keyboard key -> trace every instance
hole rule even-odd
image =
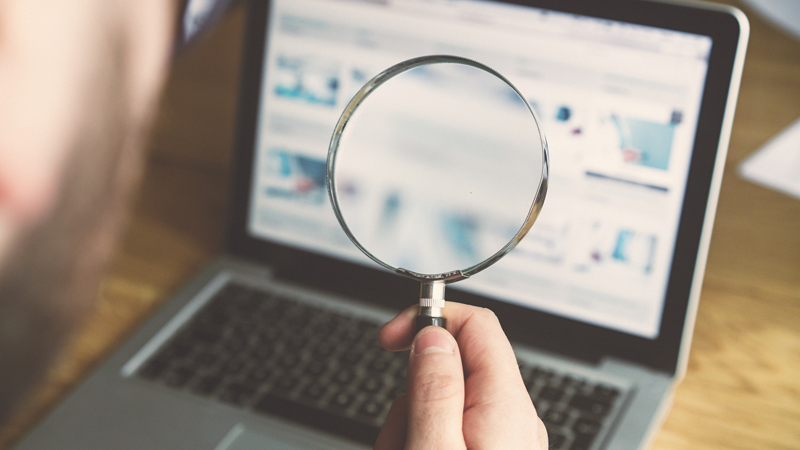
[[[522,371],[523,380],[527,390],[530,391],[533,387],[537,379],[534,377],[530,371],[524,371],[523,373]]]
[[[281,396],[269,392],[257,402],[254,409],[261,413],[272,414],[318,428],[337,435],[353,439],[367,445],[373,445],[381,428],[376,423],[369,423],[344,417],[332,411],[324,410],[294,402]]]
[[[218,386],[219,386],[222,380],[220,377],[212,375],[209,375],[202,377],[192,389],[193,392],[203,395],[207,395],[211,393]]]
[[[279,342],[281,340],[282,330],[277,327],[267,326],[263,326],[258,329],[257,334],[257,340],[259,341],[259,345],[268,346],[274,347],[275,343]]]
[[[292,368],[298,365],[301,359],[294,353],[290,353],[286,353],[281,356],[279,360],[279,364],[285,368]]]
[[[261,299],[253,295],[253,291],[249,290],[245,290],[234,298],[229,299],[230,307],[235,308],[244,317],[252,316],[261,306]]]
[[[569,449],[572,450],[589,450],[596,436],[597,435],[591,434],[576,434],[572,444]]]
[[[564,391],[558,388],[553,387],[549,386],[545,386],[538,392],[537,397],[540,399],[547,400],[555,402],[559,401],[564,395]]]
[[[194,372],[186,368],[177,368],[166,373],[163,378],[166,384],[173,387],[183,387],[189,380],[194,374]]]
[[[590,435],[594,435],[598,434],[601,428],[602,424],[598,421],[593,420],[586,418],[580,418],[573,424],[572,429],[578,434]]]
[[[346,352],[340,359],[341,365],[354,366],[360,362],[363,356],[363,353],[357,349],[353,349]]]
[[[335,352],[336,348],[335,344],[327,340],[323,340],[317,344],[313,351],[316,355],[321,356],[329,356]]]
[[[610,402],[617,398],[620,394],[619,390],[613,387],[604,385],[596,385],[593,391],[592,397]]]
[[[298,305],[293,310],[289,311],[284,320],[291,328],[298,329],[305,329],[305,328],[311,320],[313,316],[313,312],[312,308]]]
[[[578,394],[576,395],[570,400],[569,405],[576,409],[590,413],[597,416],[605,416],[609,411],[611,406],[609,402],[592,398],[587,396]]]
[[[261,329],[261,324],[256,320],[254,316],[250,315],[246,317],[240,317],[233,323],[228,325],[228,328],[232,330],[233,334],[242,337],[247,345],[250,340],[254,340],[254,335],[257,330]]]
[[[192,328],[189,333],[188,339],[210,346],[214,344],[219,341],[222,336],[222,331],[217,327],[212,327],[208,327],[196,328]]]
[[[389,392],[388,397],[392,401],[401,395],[405,393],[405,386],[404,384],[402,385],[398,385],[396,386]]]
[[[247,342],[242,335],[235,335],[230,338],[225,340],[222,345],[225,350],[230,353],[237,354],[243,351],[247,346]]]
[[[258,290],[254,290],[250,292],[252,292],[252,296],[257,299],[260,305],[261,309],[267,308],[277,304],[278,302],[275,295],[271,293]]]
[[[339,409],[345,409],[351,405],[354,399],[354,395],[348,392],[344,391],[340,391],[331,398],[330,405]]]
[[[286,393],[294,389],[298,382],[296,377],[295,377],[290,374],[285,374],[279,378],[275,385],[275,387],[282,391]]]
[[[549,449],[554,450],[560,449],[566,441],[566,435],[556,432],[551,432],[548,428],[548,439]]]
[[[385,405],[372,399],[368,399],[370,400],[365,401],[359,409],[359,413],[366,416],[374,418],[378,416],[382,413],[385,408]]]
[[[198,368],[211,368],[220,361],[220,358],[217,354],[207,351],[198,353],[194,358],[195,363]]]
[[[365,391],[370,393],[374,393],[379,391],[384,385],[383,381],[377,377],[368,377],[361,383],[360,387]]]
[[[253,388],[242,384],[235,383],[227,386],[222,390],[218,396],[221,400],[227,403],[231,403],[237,405],[242,405],[249,402],[257,391]]]
[[[313,335],[319,338],[329,337],[335,330],[337,326],[334,320],[331,318],[326,320],[323,320],[317,323],[312,327],[312,331]]]
[[[561,411],[551,409],[546,411],[540,416],[542,420],[546,424],[558,425],[562,425],[565,423],[567,416]]]
[[[372,335],[377,336],[377,331],[379,330],[380,326],[373,322],[364,320],[358,320],[358,326],[362,332],[362,335],[368,335],[366,336]]]
[[[238,284],[232,283],[228,283],[217,293],[212,301],[215,304],[229,303],[233,301],[241,295],[245,294],[247,292],[247,288]]]
[[[353,379],[354,375],[352,371],[348,369],[341,369],[333,376],[332,380],[337,383],[342,384],[346,384],[350,383]]]
[[[584,379],[577,379],[567,375],[563,377],[560,384],[563,389],[570,388],[580,391],[584,389],[589,383]]]
[[[287,309],[285,301],[280,301],[274,306],[271,307],[267,306],[257,313],[257,320],[264,326],[281,326],[286,325],[280,321],[285,317]]]
[[[227,361],[222,369],[222,373],[223,373],[235,376],[241,374],[244,370],[247,364],[247,360],[237,359],[233,359],[228,361]]]
[[[302,395],[305,399],[314,401],[318,400],[327,393],[327,388],[321,384],[312,383],[306,387],[303,391]]]
[[[176,340],[163,347],[160,353],[163,357],[167,357],[171,359],[182,358],[186,357],[192,350],[193,346],[191,342],[179,340]]]
[[[363,337],[361,342],[365,347],[364,352],[367,353],[371,351],[375,352],[374,358],[380,357],[378,356],[388,357],[391,353],[382,348],[377,340],[377,335],[371,334]]]
[[[327,363],[317,360],[312,361],[306,366],[305,373],[313,377],[318,377],[327,371],[328,367]]]
[[[408,355],[405,351],[398,357],[401,359],[401,363],[396,370],[394,375],[396,380],[405,384],[407,377],[407,367]]]
[[[270,358],[275,354],[275,350],[273,346],[265,343],[263,343],[255,347],[252,351],[251,355],[256,359],[260,361],[266,360]]]
[[[260,385],[264,383],[271,378],[274,372],[271,366],[255,366],[246,374],[246,380],[249,384],[256,385]]]
[[[341,327],[341,331],[334,336],[333,340],[340,343],[350,346],[354,343],[358,341],[362,338],[362,333],[360,329],[351,322],[346,324]]]
[[[368,368],[373,371],[377,372],[382,373],[386,372],[388,368],[392,365],[392,360],[384,355],[378,355],[369,363]]]
[[[292,334],[288,339],[286,343],[286,347],[291,351],[297,351],[304,347],[308,341],[308,339],[306,336],[299,334]]]
[[[155,358],[148,361],[139,369],[138,374],[140,376],[147,379],[154,379],[161,375],[168,366],[168,361],[159,358]]]
[[[544,369],[540,367],[534,367],[531,372],[531,376],[537,380],[545,381],[549,381],[550,379],[555,377],[555,373],[548,369]]]
[[[205,309],[199,313],[196,320],[202,324],[213,326],[223,326],[229,322],[233,316],[225,311],[214,309]]]

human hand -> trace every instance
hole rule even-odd
[[[414,337],[414,319],[417,314],[417,306],[409,308],[383,326],[378,335],[380,344],[389,351],[411,349],[408,366],[407,393],[395,399],[374,447],[375,450],[424,449],[520,449],[547,450],[547,432],[537,414],[521,377],[514,352],[495,315],[487,309],[457,303],[447,302],[447,330],[437,327],[426,327]]]

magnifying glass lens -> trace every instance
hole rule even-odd
[[[371,258],[385,267],[434,276],[460,271],[467,274],[481,269],[483,265],[523,235],[541,205],[535,201],[546,175],[545,144],[533,112],[517,90],[496,73],[485,68],[451,61],[434,62],[398,71],[371,88],[359,93],[343,115],[345,122],[332,142],[335,159],[332,190],[338,202],[339,219],[353,241]]]

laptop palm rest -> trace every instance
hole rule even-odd
[[[329,447],[322,446],[317,442],[296,436],[291,436],[287,434],[271,432],[268,436],[247,428],[240,423],[235,425],[217,445],[213,450],[297,450],[301,449],[318,450],[322,450]]]

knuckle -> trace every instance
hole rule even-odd
[[[483,321],[488,322],[495,323],[499,324],[499,320],[495,313],[491,310],[487,308],[479,308],[476,314],[482,322]]]
[[[450,399],[458,395],[461,391],[461,385],[462,381],[451,375],[434,372],[421,374],[412,381],[409,394],[416,402],[436,402]]]

